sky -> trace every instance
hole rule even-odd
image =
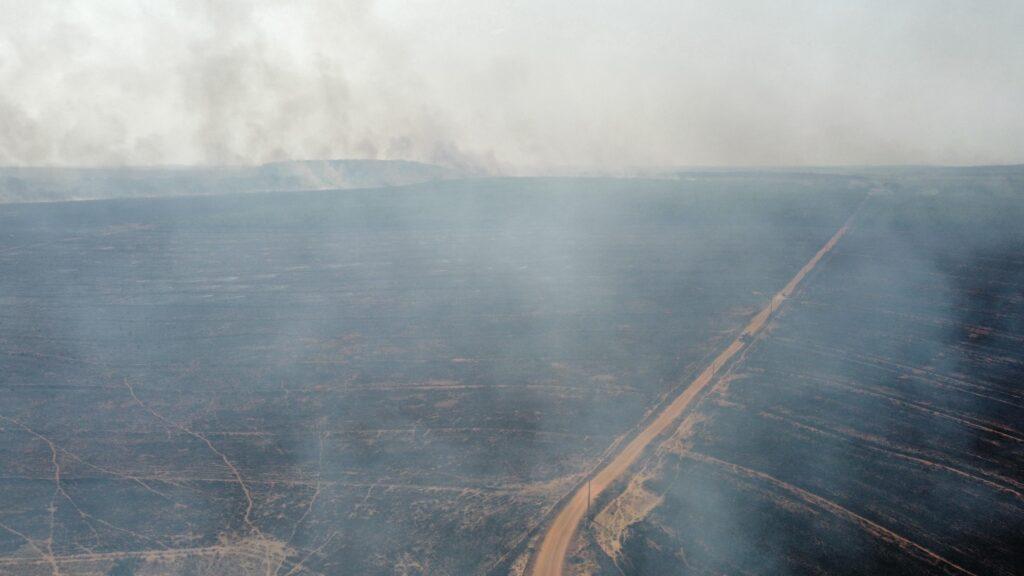
[[[339,158],[410,159],[501,173],[526,173],[569,168],[612,171],[647,167],[908,164],[995,164],[1024,162],[1024,3],[1017,1],[851,1],[761,2],[635,1],[357,0],[290,2],[75,0],[47,2],[0,0],[0,153],[0,165],[77,165],[251,164],[290,159]]]

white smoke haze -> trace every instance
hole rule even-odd
[[[645,166],[705,166],[1014,163],[1024,161],[1024,118],[1018,106],[1024,98],[1024,4],[1017,2],[644,2],[607,1],[580,3],[361,0],[286,2],[84,0],[46,3],[0,0],[0,165],[251,164],[290,159],[329,158],[406,159],[510,173],[570,167],[611,170]]]

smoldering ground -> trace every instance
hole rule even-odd
[[[0,360],[2,364],[0,562],[22,572],[86,572],[450,574],[504,573],[557,502],[644,413],[678,389],[812,255],[881,180],[919,203],[872,202],[873,218],[904,217],[873,229],[877,253],[821,285],[817,298],[855,286],[939,319],[912,337],[890,331],[888,318],[847,317],[842,306],[803,319],[807,333],[836,339],[856,327],[875,340],[850,354],[899,352],[954,380],[973,370],[985,377],[944,395],[918,373],[881,384],[974,424],[933,424],[906,403],[851,402],[845,411],[818,389],[845,389],[826,378],[801,395],[785,377],[754,393],[777,423],[808,407],[799,431],[867,411],[873,435],[913,456],[919,438],[945,447],[942,464],[990,481],[967,489],[946,477],[906,475],[924,498],[902,501],[898,484],[873,484],[871,447],[800,455],[798,434],[740,416],[707,437],[724,459],[739,451],[781,478],[780,462],[824,494],[862,489],[876,497],[858,513],[937,535],[934,549],[960,563],[955,538],[995,569],[1012,564],[1019,509],[984,489],[1019,485],[1019,451],[1003,442],[1018,433],[1019,327],[1019,168],[911,173],[688,173],[677,179],[472,179],[375,190],[267,193],[265,172],[222,195],[222,181],[199,183],[207,197],[5,206],[0,211]],[[274,160],[351,157],[424,159],[464,174],[586,169],[629,174],[637,166],[1020,161],[1020,7],[1015,4],[810,5],[597,3],[589,6],[343,3],[68,3],[43,6],[7,1],[0,29],[0,163],[18,165],[258,164]],[[731,500],[729,466],[720,471],[659,479],[667,505],[626,531],[625,555],[605,568],[680,567],[677,553],[723,546],[725,563],[769,571],[810,566],[917,566],[842,518],[780,534],[774,507]],[[848,385],[886,371],[805,355],[811,376],[829,373]],[[116,171],[115,187],[132,188],[175,172],[161,167],[150,172]],[[40,198],[31,181],[4,179],[21,202]],[[821,534],[840,535],[790,565],[795,550]],[[780,328],[767,341],[812,348]],[[931,309],[911,304],[936,279]],[[690,505],[703,517],[671,533]],[[761,354],[766,371],[796,365]],[[985,341],[1004,347],[998,359],[983,356]],[[198,180],[240,169],[199,168]],[[746,477],[763,494],[781,484]],[[100,172],[85,170],[55,177],[88,180]],[[783,396],[793,401],[788,413],[770,402]],[[974,402],[964,388],[997,397]]]
[[[4,212],[3,297],[8,306],[4,330],[4,384],[12,391],[2,413],[54,442],[67,497],[58,499],[53,552],[63,558],[92,551],[115,554],[186,548],[230,551],[221,569],[262,546],[321,573],[347,568],[360,573],[484,573],[504,563],[563,491],[723,336],[765,294],[764,279],[782,280],[828,237],[866,190],[857,178],[768,176],[755,191],[750,177],[721,176],[693,181],[487,179],[447,182],[400,189],[12,205]],[[49,444],[5,420],[9,471],[26,489],[10,491],[4,522],[36,542],[49,538],[47,503],[55,484]],[[12,532],[5,544],[12,552],[30,545]],[[778,226],[785,213],[802,214],[785,233]],[[85,522],[71,517],[76,506],[90,515]]]
[[[598,556],[607,573],[640,574],[740,570],[756,573],[800,573],[812,569],[838,574],[878,570],[889,573],[974,572],[1012,573],[1021,521],[1019,433],[1023,424],[1017,387],[1022,363],[1014,350],[1020,339],[1022,298],[1019,226],[1021,180],[993,175],[975,180],[909,179],[893,182],[890,192],[871,199],[853,227],[798,299],[785,307],[770,332],[734,370],[737,378],[721,386],[696,409],[702,416],[692,431],[646,464],[647,488],[665,500],[626,529],[619,557]],[[598,531],[593,549],[610,550]]]

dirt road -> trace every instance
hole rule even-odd
[[[544,534],[540,547],[533,559],[530,573],[534,576],[561,576],[569,546],[588,509],[588,492],[591,499],[598,497],[607,487],[623,476],[649,445],[679,419],[694,400],[712,381],[715,375],[738,353],[750,343],[751,337],[759,332],[766,324],[773,311],[789,298],[802,280],[835,245],[847,231],[853,216],[847,221],[817,253],[812,257],[782,289],[772,297],[770,303],[751,320],[740,335],[703,370],[699,375],[610,461],[593,475],[589,487],[585,484],[578,488],[571,498],[558,513]]]

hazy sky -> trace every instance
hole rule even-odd
[[[739,2],[418,0],[279,2],[88,0],[51,2],[0,0],[0,165],[77,164],[249,163],[292,158],[404,158],[513,171],[565,166],[614,169],[641,166],[852,164],[881,163],[1024,163],[1024,1]]]

